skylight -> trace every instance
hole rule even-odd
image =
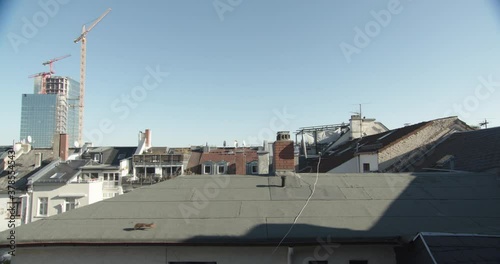
[[[384,135],[377,139],[378,140],[380,140],[390,135],[396,131],[394,130],[392,131],[391,131],[385,135]]]
[[[49,178],[53,179],[58,179],[65,175],[67,173],[56,173]]]

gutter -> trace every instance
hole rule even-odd
[[[195,242],[183,241],[157,241],[157,242],[149,240],[138,241],[126,240],[120,241],[118,240],[106,242],[100,242],[99,240],[89,241],[75,242],[75,240],[70,240],[64,241],[45,242],[41,241],[21,242],[16,243],[16,247],[47,247],[51,246],[55,247],[60,246],[221,246],[244,247],[254,246],[255,247],[260,247],[264,246],[275,247],[279,241],[260,240],[248,241],[241,240],[237,241],[214,242],[206,241]],[[364,241],[357,239],[349,239],[332,241],[328,241],[329,244],[356,245],[400,245],[403,243],[400,238],[389,238],[385,239],[382,238],[378,239],[364,239]],[[316,246],[320,244],[316,239],[305,242],[283,242],[282,245],[290,248],[304,246]],[[9,245],[5,243],[1,243],[0,247]]]

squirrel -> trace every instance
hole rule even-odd
[[[146,223],[138,223],[134,225],[134,230],[148,228],[154,228],[157,226],[153,223],[148,224]]]

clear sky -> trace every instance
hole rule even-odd
[[[158,1],[90,0],[86,1],[66,0],[15,1],[0,0],[0,36],[2,123],[0,131],[0,144],[10,144],[14,138],[19,141],[21,93],[33,93],[33,81],[28,75],[48,70],[40,64],[49,59],[67,54],[73,55],[54,64],[56,74],[79,79],[80,45],[72,42],[80,34],[83,23],[88,25],[108,8],[113,9],[87,36],[87,77],[85,103],[85,140],[100,145],[136,145],[138,131],[152,128],[153,145],[175,147],[201,144],[222,145],[223,141],[246,140],[247,144],[258,144],[264,139],[273,139],[277,129],[294,131],[300,127],[348,122],[350,115],[358,109],[357,104],[363,104],[363,116],[374,118],[391,128],[456,114],[469,125],[476,125],[486,117],[494,127],[500,125],[500,5],[495,1],[460,1],[400,0],[360,1],[230,0],[202,1],[194,0]]]

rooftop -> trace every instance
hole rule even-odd
[[[433,173],[389,174],[378,173],[372,174],[317,174],[294,174],[287,176],[285,188],[281,187],[281,177],[269,177],[234,175],[203,176],[199,175],[181,176],[171,180],[137,189],[132,192],[16,228],[17,244],[77,243],[107,244],[112,243],[198,244],[250,243],[275,245],[291,230],[283,244],[306,243],[316,243],[318,237],[328,237],[334,241],[394,241],[406,236],[413,236],[420,232],[434,232],[500,234],[500,193],[498,181],[494,175],[470,173]],[[133,230],[135,223],[156,223],[155,230]],[[295,225],[293,222],[303,207],[305,207]],[[314,194],[306,205],[307,200],[314,188]]]
[[[457,264],[460,263],[480,263],[484,264],[493,263],[498,263],[500,260],[500,236],[482,236],[462,234],[425,234],[421,234],[425,240],[428,250],[436,262],[437,263]]]
[[[80,168],[89,162],[88,160],[68,160],[70,161],[62,162],[58,163],[55,167],[46,172],[34,181],[36,184],[47,183],[53,184],[54,183],[58,183],[65,184],[71,179],[79,172]]]
[[[26,186],[27,178],[32,175],[43,167],[51,162],[56,159],[56,157],[51,149],[32,149],[30,152],[22,154],[15,162],[15,170],[18,174],[16,176],[17,181],[15,185],[17,189],[24,189]],[[4,171],[3,173],[0,173],[0,189],[6,189],[8,180],[8,172]],[[42,153],[42,167],[35,169],[35,153]]]
[[[455,122],[460,123],[467,127],[469,127],[456,117],[448,117],[424,122],[391,130],[381,133],[352,140],[332,149],[327,150],[324,154],[320,166],[320,172],[326,172],[340,165],[354,157],[355,154],[360,153],[365,153],[376,152],[398,143],[400,141],[416,133],[427,126],[432,125],[433,121],[438,121],[446,119],[455,120]]]
[[[430,154],[423,160],[415,165],[415,170],[424,170],[425,168],[446,169],[450,169],[473,172],[483,172],[493,169],[500,168],[500,127],[464,132],[459,132],[455,133],[434,148]],[[450,164],[452,160],[453,165]]]
[[[86,153],[82,155],[82,159],[92,159],[92,154],[97,153],[102,154],[102,163],[90,162],[86,167],[88,168],[93,167],[120,166],[120,161],[123,159],[129,158],[133,156],[137,148],[138,147],[93,147],[88,149]]]

